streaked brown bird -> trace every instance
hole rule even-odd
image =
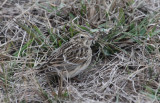
[[[94,39],[92,36],[86,33],[79,33],[70,39],[70,41],[64,44],[59,48],[53,52],[45,64],[44,64],[40,67],[46,70],[45,68],[50,68],[49,71],[50,69],[49,73],[55,72],[62,76],[66,78],[71,78],[76,76],[87,68],[91,62],[92,56],[92,51],[91,47],[90,47]]]

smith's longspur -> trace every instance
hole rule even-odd
[[[52,70],[48,72],[56,72],[57,74],[61,74],[62,76],[66,78],[70,78],[74,77],[83,71],[88,67],[91,62],[92,56],[92,51],[91,47],[90,47],[94,39],[90,34],[84,33],[79,33],[70,39],[70,41],[64,44],[59,48],[52,53],[49,57],[49,58],[40,68],[43,70],[47,70],[49,68]]]

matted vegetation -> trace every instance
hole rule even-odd
[[[160,23],[160,0],[1,0],[0,3],[0,102],[11,103],[29,103],[27,102],[36,103],[53,103],[57,102],[80,103],[150,103],[160,103],[160,29],[159,31]],[[62,45],[79,32],[86,32],[96,36],[97,40],[92,47],[93,53],[93,59],[88,69],[73,79],[65,81],[60,93],[59,91],[59,87],[57,83],[57,78],[49,78],[44,74],[35,74],[33,71],[47,59],[47,58],[54,50]]]

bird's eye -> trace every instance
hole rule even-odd
[[[85,37],[83,36],[79,37],[83,39]]]

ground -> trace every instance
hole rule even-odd
[[[160,103],[160,29],[159,31],[160,23],[160,0],[0,0],[0,102],[3,103],[49,103],[61,102],[74,103],[141,103]],[[52,52],[62,45],[79,32],[85,32],[95,36],[97,40],[95,42],[92,46],[93,54],[93,58],[89,68],[74,78],[67,80],[65,80],[62,87],[59,87],[58,78],[49,77],[44,74],[45,73],[39,74],[34,73],[34,70],[44,62]]]

